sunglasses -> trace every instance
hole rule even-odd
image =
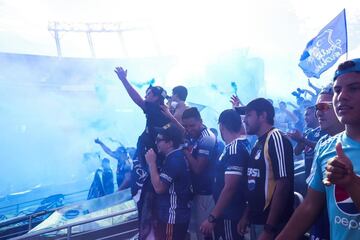
[[[331,109],[333,105],[331,102],[320,102],[322,103],[317,103],[315,106],[316,111],[327,111]]]

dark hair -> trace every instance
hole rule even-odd
[[[200,113],[196,107],[192,107],[187,109],[183,112],[182,119],[195,118],[197,120],[201,120],[201,116]]]
[[[152,86],[150,85],[146,91],[146,92],[150,90],[152,92],[154,96],[158,96],[158,100],[156,102],[157,104],[162,105],[164,104],[164,100],[167,96],[167,93],[166,92],[162,87],[158,86]]]
[[[305,108],[305,111],[309,110],[313,111],[317,110],[316,109],[314,105],[310,106],[309,106]],[[295,110],[294,109],[294,111],[295,111]]]
[[[257,115],[260,115],[265,112],[267,116],[266,119],[268,124],[274,125],[274,121],[275,111],[273,105],[267,100],[263,98],[258,98],[253,100],[246,105],[246,111],[250,111],[252,110],[256,111]]]
[[[314,107],[314,103],[312,101],[308,100],[304,100],[302,103],[303,107],[305,108]]]
[[[269,98],[267,99],[273,106],[273,100]]]
[[[164,140],[167,141],[171,141],[173,142],[173,146],[174,148],[178,148],[183,142],[183,134],[181,130],[173,124],[170,123],[160,128],[155,128],[155,129],[157,133],[162,135]]]
[[[127,154],[127,151],[125,147],[123,146],[121,146],[117,148],[116,151],[118,153],[123,154]]]
[[[110,160],[107,158],[103,158],[102,161],[103,164],[110,163]]]
[[[330,83],[329,84],[322,88],[319,94],[320,95],[326,94],[331,95],[333,96],[334,94],[333,88],[333,84],[331,83]]]
[[[187,97],[188,93],[187,89],[186,87],[179,85],[181,86],[177,86],[173,88],[172,93],[173,95],[177,95],[180,100],[185,101]]]
[[[241,116],[234,110],[232,109],[229,109],[225,110],[220,114],[218,122],[223,125],[226,129],[230,131],[230,132],[237,133],[241,130],[242,124]]]

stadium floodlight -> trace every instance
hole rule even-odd
[[[102,33],[111,32],[118,33],[120,38],[120,42],[122,46],[125,53],[126,53],[126,49],[122,35],[125,32],[130,31],[134,31],[145,30],[146,27],[137,26],[119,22],[97,23],[99,22],[83,23],[79,22],[75,23],[53,21],[48,23],[48,31],[53,33],[56,45],[58,56],[61,57],[62,55],[60,40],[60,33],[75,32],[86,33],[90,50],[92,56],[95,57],[95,52],[93,43],[91,33]]]

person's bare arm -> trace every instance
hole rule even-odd
[[[325,193],[317,191],[309,187],[307,194],[304,200],[295,211],[287,224],[280,234],[277,236],[276,240],[291,240],[300,239],[310,227],[316,219],[319,214],[325,205]]]
[[[104,151],[106,153],[110,156],[116,159],[118,159],[118,157],[116,153],[114,152],[100,140],[99,139],[98,137],[96,140],[95,138],[95,143],[99,144]]]
[[[165,192],[168,188],[168,187],[165,183],[161,181],[158,169],[157,170],[156,158],[156,154],[153,149],[151,149],[145,154],[145,158],[147,163],[149,167],[151,182],[153,186],[156,193],[160,194]]]
[[[316,93],[313,92],[309,90],[305,89],[304,90],[305,93],[310,95],[312,97],[316,97]]]
[[[218,217],[222,214],[226,206],[227,206],[234,194],[237,190],[241,176],[237,175],[225,175],[225,182],[224,187],[221,192],[218,200],[212,212],[211,213],[213,216]]]
[[[218,200],[214,208],[211,212],[211,216],[212,215],[216,218],[220,217],[227,205],[228,205],[234,194],[237,190],[239,181],[240,181],[241,176],[239,175],[227,175],[229,174],[225,175],[225,183]],[[211,223],[207,220],[203,220],[205,221],[201,224],[200,230],[205,234],[203,235],[210,235],[213,230],[215,226],[215,223]]]
[[[230,103],[231,103],[233,108],[241,106],[245,106],[244,105],[241,101],[237,95],[232,95],[230,99]]]
[[[308,79],[308,86],[315,90],[317,96],[321,91],[321,88],[319,88],[312,84],[313,83],[309,80],[311,79]]]
[[[145,110],[145,104],[144,100],[140,95],[132,86],[127,79],[127,70],[125,70],[121,67],[116,67],[115,72],[123,84],[128,94],[135,104],[137,104],[141,109]]]
[[[288,115],[291,120],[291,121],[295,123],[299,121],[298,117],[292,112],[286,109],[285,108],[285,113]]]
[[[305,145],[302,140],[303,136],[298,130],[293,131],[295,132],[288,132],[287,135],[289,137],[297,143],[294,149],[294,153],[296,156],[301,154],[305,148]]]
[[[131,173],[130,172],[126,172],[124,175],[124,179],[122,183],[118,188],[118,191],[124,190],[125,189],[129,187],[130,187],[131,175]]]
[[[288,136],[293,140],[297,142],[297,144],[294,149],[295,156],[301,154],[303,150],[304,150],[306,146],[309,146],[311,148],[315,148],[317,142],[311,141],[305,137],[297,130],[295,132],[291,133],[287,133]]]
[[[294,154],[297,156],[301,154],[305,148],[305,145],[301,142],[297,142],[297,143],[294,149]]]
[[[247,232],[247,228],[249,225],[249,215],[250,211],[249,206],[247,206],[244,211],[244,212],[239,221],[237,225],[237,232],[241,235],[245,235]]]

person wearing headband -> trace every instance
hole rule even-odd
[[[314,176],[310,179],[308,192],[303,202],[297,209],[283,231],[282,231],[276,240],[283,240],[296,239],[300,238],[313,223],[322,209],[326,206],[330,225],[330,239],[342,240],[349,239],[360,239],[360,141],[360,59],[359,58],[346,61],[338,66],[333,79],[333,88],[334,94],[331,103],[338,119],[346,127],[344,131],[330,138],[321,144],[317,146],[316,156],[314,162],[312,171]],[[324,110],[331,106],[329,104],[317,107]]]

